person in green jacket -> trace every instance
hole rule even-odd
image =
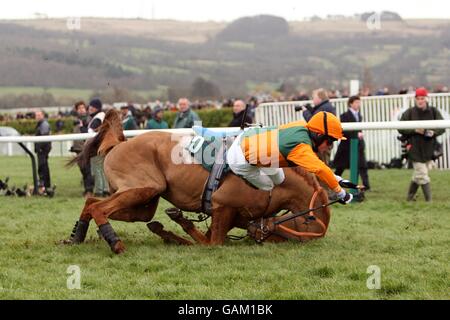
[[[147,122],[146,129],[168,129],[168,124],[167,122],[163,120],[163,109],[158,106],[153,110],[152,114],[152,118]]]
[[[410,147],[408,153],[408,157],[412,162],[414,171],[408,192],[407,199],[409,201],[415,200],[415,195],[420,185],[427,201],[431,201],[431,195],[430,178],[428,174],[428,170],[432,166],[435,146],[436,144],[436,137],[446,132],[442,129],[431,130],[421,128],[413,130],[399,130],[400,133],[408,139]],[[429,106],[427,99],[428,93],[425,88],[417,88],[415,98],[415,106],[405,111],[401,117],[401,121],[426,120],[443,120],[442,115],[435,107]]]
[[[136,121],[133,116],[130,110],[128,105],[127,105],[120,107],[121,111],[122,121],[123,130],[137,130],[138,128]]]
[[[173,128],[192,128],[192,127],[196,121],[201,121],[200,117],[195,112],[191,110],[189,100],[186,98],[181,98],[178,102],[178,109],[180,110],[177,115],[174,121]]]

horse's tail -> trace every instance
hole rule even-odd
[[[81,167],[85,167],[89,162],[90,158],[99,155],[105,156],[113,148],[121,142],[125,141],[125,137],[123,133],[122,123],[118,111],[112,109],[107,112],[104,120],[98,131],[98,134],[94,137],[86,141],[82,151],[75,157],[68,162],[66,166],[72,166],[78,163]]]

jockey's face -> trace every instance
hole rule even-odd
[[[310,133],[312,134],[310,134],[313,145],[313,150],[316,152],[318,152],[320,146],[324,145],[324,143],[328,146],[330,146],[337,140],[332,137],[328,136],[327,136],[313,132]]]

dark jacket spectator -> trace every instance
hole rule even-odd
[[[40,193],[43,194],[50,191],[50,187],[51,183],[50,178],[50,172],[48,164],[48,157],[51,150],[51,142],[41,142],[39,143],[35,143],[35,151],[37,155],[38,161],[38,169]],[[43,111],[36,111],[35,116],[38,121],[36,128],[36,136],[50,135],[50,126],[45,117]]]
[[[37,136],[50,135],[50,126],[48,122],[45,118],[41,118],[43,119],[39,119],[36,126],[36,130],[35,135]],[[49,153],[51,150],[51,142],[38,142],[40,143],[35,143],[35,152],[38,153]]]
[[[76,103],[74,109],[76,112],[77,117],[74,121],[74,126],[73,133],[88,133],[88,120],[86,107],[85,102],[81,101]],[[87,198],[93,195],[94,184],[94,180],[91,173],[91,169],[90,162],[84,165],[78,164],[83,179],[84,191],[83,195]],[[78,154],[82,151],[85,141],[83,140],[74,141],[73,145],[70,151]]]
[[[94,179],[94,191],[93,189],[94,196],[107,196],[109,193],[109,188],[107,180],[103,168],[104,156],[96,155],[90,158],[91,173]],[[89,116],[88,133],[97,132],[104,120],[105,114],[102,110],[102,102],[98,99],[93,99],[90,103],[88,108]]]
[[[88,119],[86,107],[84,102],[82,101],[76,103],[74,108],[76,117],[74,121],[73,133],[87,133],[88,131]],[[76,140],[75,142],[74,140],[72,147],[70,151],[78,154],[82,151],[85,141],[83,140]]]
[[[303,112],[303,116],[305,120],[305,121],[309,121],[316,113],[323,111],[329,112],[335,115],[336,115],[336,110],[329,100],[326,91],[322,89],[318,89],[313,92],[313,100],[314,106],[311,108],[305,108]]]
[[[321,111],[324,111],[336,114],[336,110],[329,100],[324,100],[326,101],[322,101],[319,105],[313,106],[309,111],[308,109],[304,110],[303,115],[305,121],[309,121],[315,114]]]
[[[97,128],[102,124],[105,116],[105,114],[102,110],[102,102],[98,99],[92,99],[90,103],[88,109],[89,117],[88,132],[96,132]]]
[[[432,131],[435,133],[431,136],[426,135],[431,130],[424,130],[423,133],[412,130],[399,130],[400,133],[408,137],[411,147],[408,152],[409,159],[415,162],[426,162],[433,159],[434,145],[436,137],[444,133],[445,129],[437,129]],[[416,105],[414,107],[407,110],[401,115],[401,121],[424,120],[443,120],[441,113],[435,107],[429,106],[424,110],[419,109]]]
[[[411,201],[415,200],[415,196],[419,186],[422,188],[426,201],[431,201],[431,189],[430,184],[431,180],[427,172],[431,166],[437,141],[436,137],[442,134],[446,130],[440,129],[431,130],[418,128],[411,130],[398,130],[409,142],[408,158],[412,161],[413,169],[413,176],[408,190],[407,201]],[[424,120],[441,120],[442,116],[436,108],[428,105],[428,91],[424,88],[417,88],[415,96],[415,106],[402,114],[401,121]]]
[[[245,116],[245,120],[244,117],[246,105],[245,104],[242,100],[238,100],[234,102],[233,109],[233,118],[229,125],[227,126],[232,127],[240,127],[242,123],[243,119],[244,121],[244,126],[247,127],[246,123],[252,123],[252,119],[248,112]]]
[[[237,113],[233,113],[233,118],[231,122],[229,123],[228,127],[240,127],[244,116],[245,110],[235,114]],[[248,126],[247,123],[252,123],[252,120],[250,116],[246,114],[244,122],[244,126],[246,127]]]
[[[185,98],[181,98],[183,99],[179,99],[178,104],[179,111],[174,121],[173,128],[192,128],[196,121],[201,121],[198,115],[193,111],[191,109],[189,105],[189,100]]]
[[[122,109],[121,110],[122,124],[123,130],[137,130],[138,128],[137,122],[136,121],[132,113],[129,108],[129,106],[124,106],[120,108]]]
[[[160,107],[155,107],[155,109],[152,113],[152,118],[147,122],[146,129],[166,129],[168,128],[168,124],[167,122],[163,120],[163,109]]]
[[[341,176],[344,170],[350,168],[350,150],[351,139],[358,139],[358,168],[359,174],[362,178],[362,182],[366,189],[370,189],[370,187],[367,170],[367,163],[365,153],[365,142],[363,138],[362,131],[344,131],[344,136],[348,139],[340,141],[333,163],[336,169],[335,174]],[[340,115],[340,122],[362,122],[363,117],[359,111],[360,98],[356,96],[354,96],[349,98],[349,110]]]

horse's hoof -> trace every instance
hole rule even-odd
[[[148,223],[147,226],[150,231],[154,233],[156,233],[161,232],[164,228],[164,227],[160,222],[154,221],[155,222]]]
[[[121,254],[125,252],[125,247],[122,241],[120,240],[116,242],[112,248],[112,251],[116,254]]]
[[[72,239],[62,239],[64,240],[60,240],[59,243],[65,245],[74,245],[79,243],[76,242]]]

